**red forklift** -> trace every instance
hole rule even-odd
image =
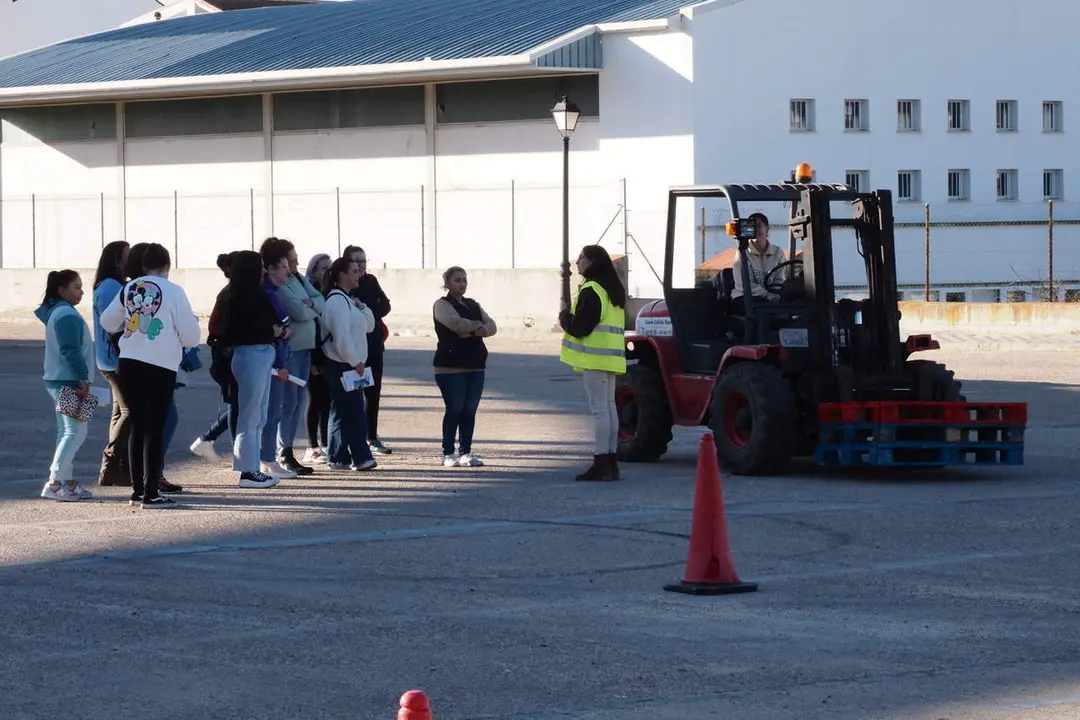
[[[662,299],[645,306],[638,315],[635,332],[626,334],[628,370],[615,390],[620,422],[618,457],[625,462],[656,462],[666,453],[674,426],[706,426],[713,431],[721,466],[732,474],[765,475],[784,471],[793,457],[812,457],[819,465],[940,467],[958,465],[1022,465],[1027,411],[1026,403],[968,403],[953,372],[940,363],[912,356],[941,347],[928,334],[901,338],[896,273],[893,204],[890,190],[860,192],[846,185],[813,183],[810,166],[802,163],[789,180],[775,184],[731,184],[672,188],[669,192]],[[771,203],[788,206],[788,258],[764,277],[764,287],[780,299],[773,303],[746,293],[738,311],[732,302],[734,276],[731,267],[690,288],[674,288],[676,221],[684,207],[709,198],[725,201],[732,220],[724,230],[736,242],[743,289],[752,287],[747,248],[757,233],[755,220],[740,216],[741,206]],[[867,294],[863,299],[837,298],[834,280],[834,230],[852,230],[865,267]],[[833,207],[850,208],[848,217],[833,217]]]

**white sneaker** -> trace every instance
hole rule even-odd
[[[80,500],[90,499],[93,498],[93,493],[87,488],[76,482],[75,490]]]
[[[53,481],[47,481],[41,492],[41,497],[43,498],[66,502],[77,501],[81,499],[77,490],[63,482],[58,483],[55,488]]]
[[[306,452],[303,461],[306,464],[327,464],[327,456],[325,450],[321,448],[309,448]]]
[[[207,460],[214,461],[218,461],[222,460],[221,456],[217,453],[213,443],[205,440],[200,437],[190,446],[190,451],[194,454]]]
[[[443,467],[459,467],[460,460],[457,455],[445,455],[443,459]]]
[[[267,475],[275,478],[288,479],[299,477],[297,473],[288,470],[282,467],[276,460],[272,462],[265,462],[261,463],[262,472]]]
[[[458,465],[461,467],[477,467],[485,465],[481,459],[481,458],[470,453],[465,453],[460,456],[458,460]]]

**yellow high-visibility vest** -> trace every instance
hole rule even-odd
[[[590,281],[582,284],[581,289],[590,288],[599,296],[601,303],[601,313],[600,322],[588,336],[580,339],[568,334],[564,334],[560,356],[561,361],[577,370],[599,370],[625,375],[627,367],[624,339],[625,321],[625,309],[613,305],[606,290],[596,282]],[[571,312],[576,312],[580,291],[573,301]]]

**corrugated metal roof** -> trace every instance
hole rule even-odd
[[[0,61],[0,89],[290,70],[351,67],[416,61],[482,58],[521,54],[587,25],[669,17],[691,3],[687,0],[356,0],[205,14],[122,28],[56,44]]]

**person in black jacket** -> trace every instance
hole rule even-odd
[[[468,467],[483,466],[483,461],[472,452],[472,445],[477,410],[482,396],[488,352],[483,338],[492,336],[498,331],[495,322],[474,299],[464,297],[468,284],[467,275],[464,269],[454,266],[445,271],[443,278],[447,295],[433,303],[433,317],[438,343],[433,362],[435,377],[445,404],[445,411],[442,426],[443,467]],[[459,442],[456,453],[454,445],[456,435]]]
[[[263,258],[255,251],[239,251],[231,261],[228,286],[220,298],[223,307],[214,309],[221,314],[223,330],[221,340],[232,352],[231,371],[236,384],[236,395],[233,399],[237,409],[237,419],[234,440],[233,469],[240,472],[239,486],[243,488],[268,488],[277,484],[279,479],[261,471],[260,452],[262,431],[267,419],[272,367],[275,363],[275,342],[287,333],[280,316],[263,287]],[[287,370],[278,370],[278,378],[283,381],[287,376]]]
[[[368,353],[367,367],[371,368],[374,381],[372,385],[364,389],[365,396],[369,446],[373,454],[392,454],[392,449],[381,441],[378,432],[378,422],[384,365],[385,343],[388,331],[383,318],[392,310],[389,299],[381,287],[376,277],[367,272],[367,259],[366,252],[358,246],[348,246],[343,253],[343,257],[357,263],[361,273],[359,284],[351,294],[372,310],[376,320],[376,328],[367,335]]]

